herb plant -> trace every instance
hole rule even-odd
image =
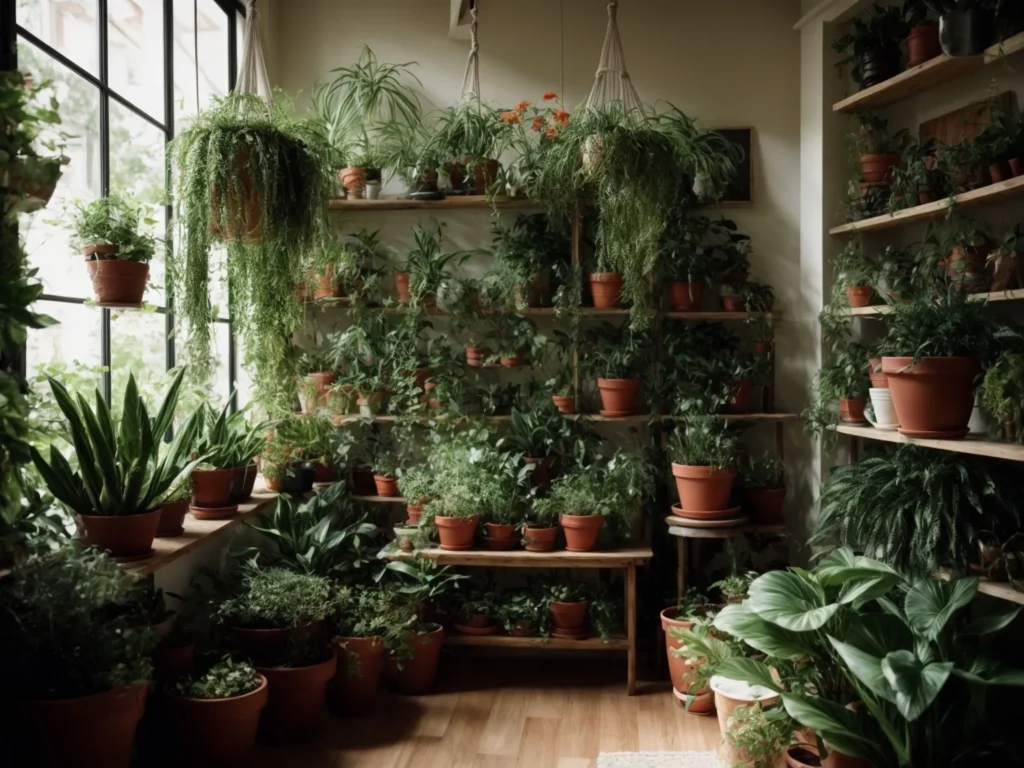
[[[119,250],[111,258],[147,263],[154,257],[157,244],[155,237],[145,230],[154,226],[157,221],[132,205],[131,201],[119,195],[112,195],[87,202],[79,201],[74,204],[75,212],[72,222],[75,241],[80,248],[92,245],[117,245]]]
[[[687,419],[685,423],[674,431],[669,440],[669,454],[673,462],[681,465],[726,468],[736,466],[736,439],[730,432],[724,420],[711,416],[694,416]]]
[[[262,678],[251,665],[243,661],[232,660],[229,656],[225,656],[207,669],[200,675],[194,675],[177,683],[173,689],[177,694],[189,698],[212,700],[239,697],[256,690],[262,685]]]
[[[632,330],[628,325],[616,326],[605,320],[599,325],[588,330],[584,336],[584,352],[581,364],[585,372],[590,376],[610,379],[629,379],[640,375],[649,358],[649,341],[645,332]]]
[[[325,578],[303,573],[298,573],[277,567],[261,569],[251,563],[240,566],[235,583],[217,610],[217,617],[227,625],[253,629],[282,628],[293,629],[325,618],[332,608],[332,583]]]

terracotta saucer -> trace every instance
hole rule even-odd
[[[496,623],[485,627],[473,627],[456,623],[454,628],[461,634],[477,636],[483,636],[495,634],[498,630],[498,626]]]
[[[238,513],[238,505],[231,505],[229,506],[214,508],[205,508],[190,506],[189,510],[195,519],[206,520],[228,519]]]
[[[624,411],[620,411],[600,410],[599,415],[606,418],[622,418],[637,415],[634,411],[630,410]]]
[[[736,527],[746,525],[749,521],[748,516],[741,516],[732,518],[716,520],[711,520],[689,519],[676,516],[675,519],[671,520],[670,524],[685,528],[704,529],[715,529]]]
[[[910,438],[927,439],[960,439],[966,437],[969,433],[969,429],[945,431],[916,431],[905,429],[901,427],[898,430],[900,434]]]
[[[439,545],[439,549],[443,551],[465,551],[472,550],[475,544],[471,543],[466,545],[460,546],[451,546]]]
[[[576,631],[563,630],[552,628],[551,633],[552,636],[560,639],[584,639],[589,636],[587,630],[582,628]]]
[[[133,562],[145,560],[150,558],[154,555],[155,551],[152,547],[147,552],[138,554],[123,555],[113,558],[120,563]]]
[[[672,505],[672,513],[677,517],[693,521],[709,521],[733,519],[740,517],[741,507],[737,506],[722,510],[702,511],[684,510],[678,505]]]

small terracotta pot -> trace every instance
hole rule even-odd
[[[761,357],[766,358],[770,357],[772,349],[772,342],[756,342],[754,346],[756,354],[757,354]]]
[[[619,273],[611,272],[603,273],[589,273],[588,278],[595,308],[611,308],[621,306],[621,290],[623,283],[623,276]]]
[[[974,293],[984,292],[988,289],[989,277],[986,267],[988,256],[992,249],[989,245],[966,249],[958,247],[954,247],[948,256],[940,261],[940,265],[945,268],[946,274],[953,286],[959,290]]]
[[[255,461],[245,466],[235,468],[235,476],[229,501],[229,504],[240,504],[247,503],[251,499],[258,474],[259,468]]]
[[[268,680],[261,675],[260,687],[246,694],[229,698],[215,699],[188,698],[175,693],[171,685],[164,690],[166,711],[174,734],[174,747],[185,765],[238,766],[246,763],[254,745],[261,713],[268,701]]]
[[[411,525],[418,525],[421,519],[423,512],[423,505],[406,505],[407,519],[407,523]]]
[[[559,519],[566,538],[566,550],[572,552],[582,552],[593,551],[596,547],[604,522],[604,518],[601,514],[585,515],[568,515],[562,514]]]
[[[339,184],[346,189],[348,195],[353,199],[364,199],[366,180],[366,169],[357,167],[344,167],[338,173]]]
[[[334,482],[335,476],[335,468],[333,460],[327,460],[325,464],[320,461],[315,462],[314,467],[313,483],[318,483],[325,484]]]
[[[744,490],[744,496],[748,510],[750,523],[754,525],[778,525],[784,522],[782,512],[786,494],[786,487],[778,488],[748,489]]]
[[[159,507],[142,514],[110,516],[76,515],[79,526],[79,536],[85,544],[110,553],[111,557],[129,559],[141,559],[152,555],[152,545],[157,532],[162,514]]]
[[[138,305],[142,304],[149,273],[149,264],[117,259],[101,259],[86,261],[87,271],[91,279],[96,301],[102,304],[115,304]]]
[[[1017,157],[1009,159],[1008,164],[1010,168],[1011,172],[1014,177],[1018,177],[1024,174],[1024,158]]]
[[[551,478],[551,472],[554,461],[552,457],[542,457],[538,458],[530,457],[524,457],[523,462],[529,466],[533,466],[534,470],[530,474],[531,487],[538,488],[546,488],[550,486]]]
[[[527,551],[542,552],[554,551],[558,530],[558,526],[546,527],[532,527],[528,525],[525,529],[523,537],[523,546]]]
[[[20,704],[31,732],[25,735],[41,768],[128,768],[132,760],[133,744],[136,728],[145,710],[147,687],[143,685],[130,688],[121,688],[71,699],[26,701]]]
[[[942,54],[942,50],[939,37],[939,25],[933,22],[919,25],[912,28],[906,41],[908,56],[907,69],[911,69],[925,63]]]
[[[483,367],[486,354],[485,349],[480,347],[467,347],[465,350],[467,365],[471,367]]]
[[[735,468],[720,468],[705,466],[681,465],[673,462],[672,469],[682,510],[692,512],[707,512],[728,509],[736,473]]]
[[[669,283],[669,292],[671,304],[674,311],[688,312],[699,311],[703,304],[704,282],[688,282],[674,281]]]
[[[153,651],[154,674],[157,680],[170,681],[180,679],[190,674],[194,666],[196,648],[194,643],[183,645],[173,645],[162,643]]]
[[[328,689],[328,704],[333,713],[354,716],[370,714],[382,672],[385,648],[381,636],[367,637],[336,637],[331,641],[338,658],[337,671]]]
[[[722,310],[728,312],[744,312],[744,303],[742,297],[731,295],[722,295],[719,297]]]
[[[412,299],[410,285],[411,274],[408,272],[395,272],[394,277],[395,285],[400,303],[410,303]]]
[[[449,162],[445,164],[445,169],[453,190],[459,190],[463,189],[467,174],[467,169],[465,163],[453,162]]]
[[[549,615],[551,620],[552,628],[569,633],[579,632],[584,629],[589,603],[586,599],[576,602],[564,602],[552,601],[549,605]]]
[[[873,288],[869,285],[863,286],[851,286],[846,288],[845,291],[850,307],[857,308],[869,306],[873,295]]]
[[[183,522],[188,512],[190,504],[189,498],[180,501],[166,502],[159,507],[160,517],[155,537],[167,538],[180,536],[184,530]]]
[[[520,620],[515,623],[509,634],[514,637],[528,637],[534,635],[534,630],[533,621],[529,620]]]
[[[888,389],[888,378],[886,374],[881,371],[881,358],[872,358],[869,360],[868,373],[872,388]]]
[[[398,497],[399,493],[397,485],[397,480],[394,476],[389,476],[374,474],[373,478],[376,490],[378,496],[387,497]]]
[[[684,696],[688,695],[693,682],[695,667],[688,663],[685,656],[678,656],[672,652],[681,649],[685,644],[682,639],[674,637],[670,631],[675,629],[687,630],[692,627],[693,622],[676,618],[678,614],[678,609],[671,607],[663,610],[660,615],[662,629],[664,634],[670,681],[674,689]],[[695,700],[688,711],[695,714],[706,714],[708,710],[713,710],[713,697],[703,695],[709,693],[709,688],[693,694],[699,697],[699,703]]]
[[[843,398],[839,399],[840,419],[843,423],[860,424],[866,423],[865,412],[864,414],[865,402],[859,398]]]
[[[272,742],[290,744],[305,743],[315,738],[322,728],[326,711],[326,685],[335,675],[337,668],[337,657],[332,650],[329,658],[322,662],[308,666],[292,668],[258,668],[259,672],[266,677],[268,685],[268,702],[260,718],[260,731]]]
[[[486,539],[498,542],[511,542],[516,540],[516,526],[511,524],[484,523]]]
[[[886,153],[882,154],[865,154],[860,156],[859,163],[863,182],[869,184],[888,183],[892,169],[898,165],[901,160],[900,155],[893,153]]]
[[[386,675],[390,689],[397,693],[414,695],[427,693],[434,687],[444,638],[444,629],[439,625],[428,630],[413,634],[409,639],[412,654],[411,658],[397,659],[389,656],[386,667]]]
[[[474,515],[468,518],[460,518],[435,516],[435,523],[438,529],[441,550],[458,551],[472,549],[478,521],[478,516]]]
[[[916,363],[909,357],[882,357],[883,372],[887,374],[894,407],[900,423],[899,433],[912,437],[930,437],[952,439],[964,437],[968,432],[968,425],[974,406],[974,382],[981,369],[976,357],[923,357]]]
[[[487,159],[480,163],[473,164],[472,170],[474,181],[474,190],[476,195],[483,195],[487,193],[487,189],[494,183],[498,176],[500,168],[499,161],[492,159]]]
[[[635,403],[641,382],[640,378],[624,379],[611,379],[597,378],[597,384],[602,404],[602,409],[611,415],[628,415],[636,412]]]
[[[576,402],[574,397],[569,397],[552,394],[552,400],[559,412],[566,414],[576,414]]]
[[[524,357],[522,353],[518,353],[513,356],[500,356],[499,361],[501,366],[507,368],[513,368],[522,366],[524,362]]]
[[[194,470],[191,477],[192,487],[192,506],[203,508],[220,508],[231,504],[232,487],[236,472],[235,468],[229,469],[203,470]]]
[[[753,382],[749,380],[740,380],[731,382],[731,394],[730,399],[725,408],[725,412],[735,414],[746,413],[750,407],[753,391]]]
[[[419,179],[419,191],[424,192],[434,192],[438,191],[439,173],[435,170],[429,170],[421,172]]]

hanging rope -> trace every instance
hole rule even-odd
[[[478,54],[479,50],[478,37],[478,13],[476,5],[471,10],[471,46],[463,81],[459,100],[460,104],[474,103],[479,104],[480,100],[479,59]]]
[[[643,117],[643,106],[629,76],[625,63],[617,22],[617,14],[618,2],[613,1],[608,4],[608,24],[593,87],[583,107],[589,109],[596,109],[613,102],[621,102],[624,113],[628,116]]]
[[[272,93],[264,59],[258,27],[258,14],[256,10],[256,0],[246,0],[246,12],[244,30],[242,59],[236,89],[237,93],[252,93],[257,95],[270,105]]]

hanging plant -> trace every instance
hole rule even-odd
[[[198,381],[206,381],[212,373],[211,338],[216,309],[210,300],[211,248],[226,245],[231,316],[246,348],[246,364],[251,366],[257,400],[269,409],[285,395],[294,379],[287,369],[289,337],[303,322],[302,307],[294,300],[294,288],[302,280],[303,256],[327,234],[327,201],[333,189],[334,153],[319,121],[298,118],[279,91],[272,107],[255,95],[235,93],[218,100],[172,143],[172,161],[176,173],[174,194],[180,235],[170,268],[176,312],[187,334],[190,367]]]

